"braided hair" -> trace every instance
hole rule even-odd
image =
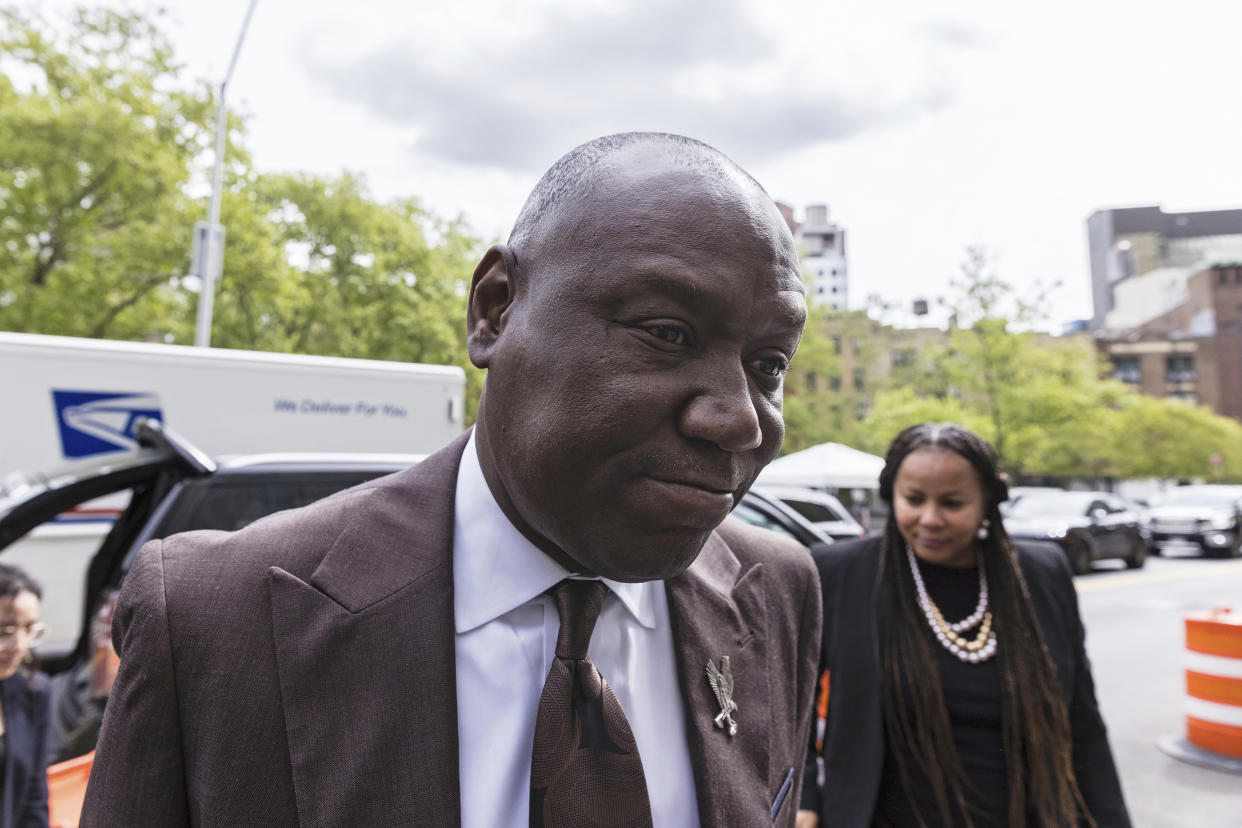
[[[914,599],[915,586],[893,506],[895,480],[905,458],[922,448],[951,452],[965,459],[977,473],[985,501],[985,515],[991,529],[979,543],[979,556],[989,587],[989,599],[998,643],[997,658],[1002,690],[1002,736],[1008,780],[1008,824],[1013,828],[1028,825],[1061,826],[1078,824],[1081,813],[1093,827],[1076,781],[1072,760],[1072,737],[1067,706],[1059,690],[1055,667],[1041,634],[1015,548],[1003,526],[999,506],[1009,495],[994,448],[964,426],[948,423],[925,423],[905,428],[891,443],[880,478],[880,497],[889,507],[880,573],[881,655],[883,672],[882,709],[886,737],[904,788],[910,791],[911,761],[922,771],[935,794],[941,825],[964,819],[967,826],[973,825],[966,793],[969,784],[955,747],[932,635]]]

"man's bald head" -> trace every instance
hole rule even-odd
[[[603,178],[641,163],[643,158],[657,159],[664,164],[683,168],[723,188],[746,189],[770,201],[761,185],[743,169],[718,150],[698,140],[670,133],[628,132],[600,137],[578,146],[562,157],[547,170],[528,197],[512,229],[508,242],[509,248],[529,253],[541,246],[545,232],[561,223],[564,210],[592,193]]]
[[[782,443],[781,383],[798,344],[806,312],[803,286],[792,238],[774,203],[750,176],[708,145],[675,135],[636,133],[599,138],[568,153],[543,177],[525,205],[509,243],[492,246],[476,268],[467,308],[468,344],[473,364],[488,371],[474,435],[483,475],[503,512],[526,537],[568,570],[628,581],[670,578],[685,569]]]

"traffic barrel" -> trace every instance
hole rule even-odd
[[[1206,751],[1235,759],[1242,759],[1242,615],[1223,608],[1189,613],[1185,618],[1186,640],[1186,687],[1185,710],[1188,742]]]

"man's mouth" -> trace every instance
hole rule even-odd
[[[725,481],[696,478],[681,478],[673,479],[648,475],[644,478],[651,483],[650,491],[656,500],[656,507],[688,519],[694,524],[722,520],[735,505],[734,489]]]

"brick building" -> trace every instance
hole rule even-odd
[[[1097,344],[1113,365],[1114,377],[1151,396],[1172,398],[1207,406],[1217,413],[1242,421],[1242,260],[1192,268],[1175,303],[1154,316],[1123,330],[1096,330]]]

